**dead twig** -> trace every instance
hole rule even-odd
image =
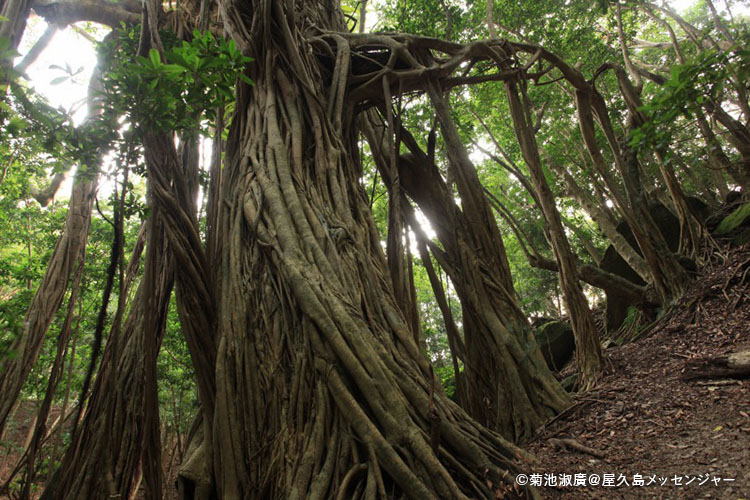
[[[593,400],[580,400],[561,412],[551,419],[546,422],[540,427],[537,429],[535,437],[529,441],[534,441],[542,438],[548,429],[554,422],[570,415],[575,411],[579,409],[587,404],[591,404]],[[559,431],[554,434],[560,433]]]
[[[551,444],[558,448],[571,450],[590,455],[601,459],[605,458],[605,454],[601,451],[585,446],[573,439],[568,438],[558,439],[548,439]]]

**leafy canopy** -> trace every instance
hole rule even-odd
[[[215,118],[216,109],[222,109],[234,100],[233,94],[234,84],[238,78],[246,84],[254,83],[243,72],[246,64],[254,60],[242,54],[233,41],[215,37],[209,32],[201,33],[195,30],[191,40],[179,42],[174,36],[167,32],[162,35],[166,48],[163,59],[156,49],[151,49],[147,57],[135,56],[134,62],[130,62],[137,49],[138,27],[122,30],[120,37],[110,41],[105,50],[109,50],[111,63],[103,78],[105,91],[110,105],[130,118],[134,122],[150,128],[175,131],[199,129],[203,114],[209,120]]]

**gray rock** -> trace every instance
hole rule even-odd
[[[568,323],[560,321],[550,321],[539,328],[536,332],[536,340],[545,359],[550,369],[554,371],[559,371],[572,357],[575,351],[575,341],[573,331],[571,327]]]

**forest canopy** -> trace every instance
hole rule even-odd
[[[436,1],[296,0],[258,1],[0,0],[0,335],[0,494],[15,498],[463,498],[538,497],[539,493],[514,481],[530,458],[523,444],[601,379],[607,347],[632,342],[682,298],[701,269],[728,248],[750,242],[750,7],[743,1],[650,2],[643,0]],[[71,61],[43,62],[56,42],[76,36],[95,49],[97,61],[92,69]],[[44,95],[79,81],[87,89],[84,101],[57,107]],[[30,77],[41,63],[46,82]]]

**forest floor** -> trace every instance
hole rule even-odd
[[[733,251],[723,263],[707,267],[678,305],[648,329],[650,333],[640,341],[605,350],[606,364],[604,377],[595,389],[576,396],[572,407],[547,425],[525,448],[537,457],[526,473],[530,484],[537,484],[543,498],[557,499],[708,498],[737,500],[750,498],[750,380],[725,378],[686,381],[683,374],[695,359],[750,349],[750,245]],[[583,446],[585,451],[577,451],[564,445],[565,438]],[[567,478],[571,486],[559,486]]]

